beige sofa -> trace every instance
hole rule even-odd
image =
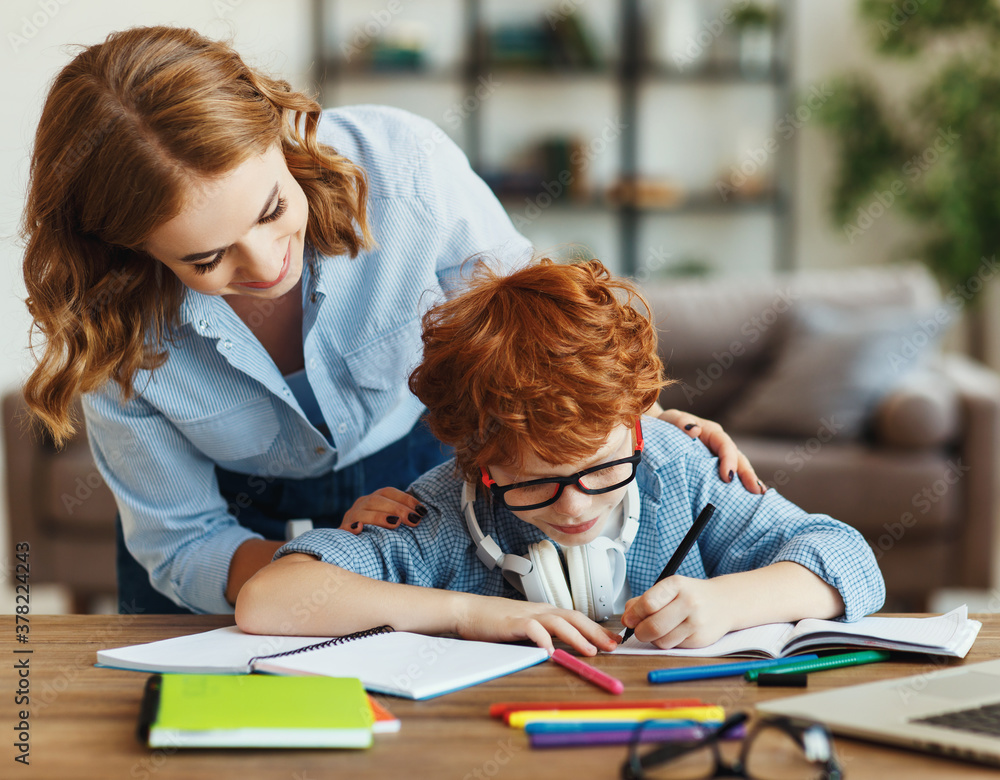
[[[864,415],[862,434],[850,436],[818,420],[806,420],[805,435],[746,432],[747,420],[733,414],[762,377],[766,378],[788,343],[796,315],[832,303],[858,315],[899,308],[948,321],[951,313],[928,274],[920,266],[818,273],[792,278],[673,281],[644,284],[660,329],[661,347],[668,373],[682,382],[664,391],[661,403],[725,422],[764,480],[807,509],[830,514],[859,528],[872,543],[886,577],[890,608],[921,609],[932,590],[942,586],[993,587],[997,543],[1000,428],[1000,376],[958,355],[935,355]],[[19,391],[3,398],[8,494],[12,539],[31,541],[32,583],[59,582],[67,585],[81,611],[94,596],[114,594],[114,501],[97,473],[82,434],[59,453],[45,437],[29,434],[19,421],[25,414]],[[794,409],[803,392],[781,383],[771,399],[778,412],[777,427],[804,412]],[[845,366],[834,359],[820,365],[820,385],[843,374]]]
[[[733,278],[647,282],[643,284],[660,331],[661,351],[668,375],[680,381],[663,392],[660,403],[723,422],[766,483],[810,511],[827,513],[858,528],[872,544],[886,578],[889,609],[923,609],[932,590],[944,586],[993,587],[1000,503],[1000,376],[966,357],[943,350],[935,343],[958,319],[965,297],[943,296],[923,266],[909,265],[819,272],[759,279]],[[825,404],[835,404],[845,404],[832,415],[822,413]],[[869,387],[851,388],[850,372],[861,372],[855,383]]]

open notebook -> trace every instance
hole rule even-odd
[[[806,619],[793,623],[768,624],[729,633],[713,644],[703,648],[663,650],[632,637],[613,652],[619,654],[712,657],[731,655],[777,658],[812,650],[853,647],[917,652],[962,658],[968,653],[982,625],[979,621],[969,620],[967,606],[963,605],[945,614],[926,618],[869,616],[851,623],[828,620]]]
[[[145,644],[98,651],[97,665],[154,673],[217,673],[244,674],[256,672],[286,675],[312,675],[359,678],[369,691],[415,699],[431,698],[521,670],[546,660],[549,654],[543,648],[464,640],[394,631],[386,626],[337,638],[250,635],[233,626]]]

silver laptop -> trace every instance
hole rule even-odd
[[[870,683],[759,703],[756,708],[760,713],[800,717],[824,723],[836,734],[897,745],[953,757],[1000,765],[1000,659],[896,679]]]

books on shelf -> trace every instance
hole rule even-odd
[[[428,636],[393,630],[386,626],[342,637],[329,638],[250,635],[233,626],[150,643],[98,651],[97,665],[156,673],[185,673],[307,675],[359,678],[368,691],[415,699],[432,698],[521,670],[546,660],[549,654],[543,648]]]
[[[499,25],[489,32],[489,57],[492,64],[533,69],[557,68],[572,68],[586,70],[597,70],[603,66],[603,57],[595,40],[580,14],[574,12],[566,14],[553,14],[539,20]]]
[[[713,644],[703,648],[662,650],[653,645],[640,642],[634,636],[613,652],[621,654],[708,657],[739,655],[766,658],[777,658],[820,649],[851,648],[855,647],[915,652],[962,658],[968,653],[982,625],[979,621],[968,619],[968,607],[964,605],[945,614],[931,617],[890,617],[870,616],[851,623],[829,620],[807,619],[792,623],[769,624],[731,632]]]

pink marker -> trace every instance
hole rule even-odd
[[[552,660],[580,676],[582,678],[613,694],[621,694],[624,690],[624,684],[619,680],[585,663],[561,649],[555,649],[551,656]]]

